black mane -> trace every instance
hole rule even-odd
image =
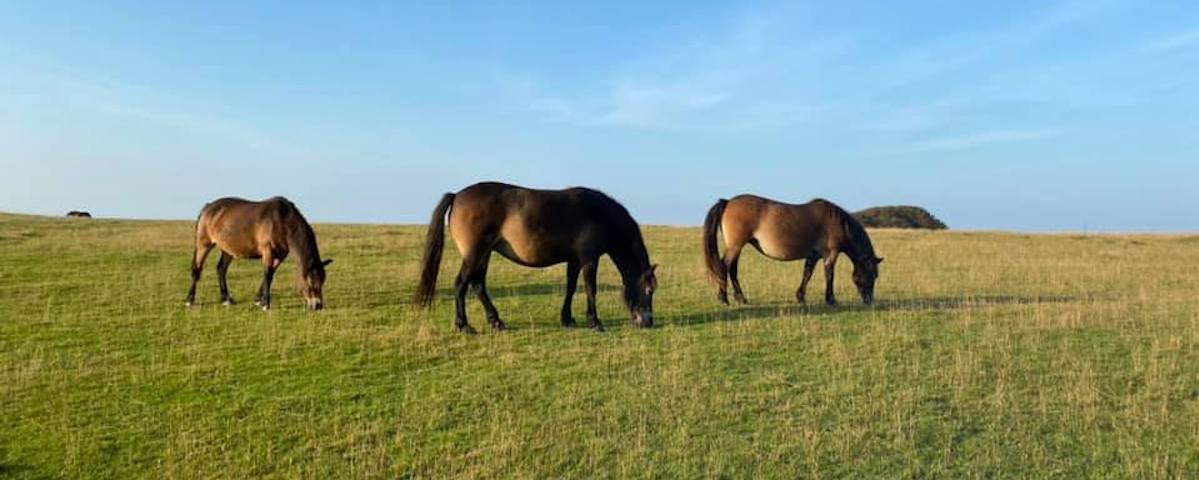
[[[867,260],[872,261],[877,257],[871,240],[862,224],[850,213],[838,205],[823,199],[816,199],[815,202],[819,202],[827,205],[831,210],[841,225],[854,250],[852,257],[857,261],[862,261]]]
[[[286,229],[289,246],[296,254],[302,275],[310,275],[323,269],[319,250],[316,240],[316,235],[309,223],[292,202],[282,197],[276,197],[272,199],[278,201],[281,206],[280,213]]]

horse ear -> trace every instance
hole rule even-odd
[[[654,263],[647,271],[642,274],[640,281],[642,285],[646,290],[647,295],[651,293],[657,288],[657,280],[654,272],[658,265]]]
[[[882,261],[885,259],[881,257],[877,257],[879,258],[875,258],[874,261],[876,265],[882,263]]]
[[[331,259],[327,259],[322,262],[322,266],[325,267],[326,267],[334,261]]]

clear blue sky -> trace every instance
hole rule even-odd
[[[821,195],[852,209],[883,204],[924,205],[955,227],[1028,230],[1199,231],[1199,7],[1195,2],[1087,1],[890,2],[603,2],[325,2],[0,2],[0,210],[57,215],[74,208],[109,217],[192,218],[203,203],[217,197],[287,195],[315,221],[424,222],[440,194],[480,180],[501,180],[540,187],[594,186],[621,200],[643,223],[698,224],[714,199],[748,191],[796,202]]]

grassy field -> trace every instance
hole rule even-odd
[[[490,289],[511,332],[491,332],[476,300],[470,302],[472,322],[483,333],[469,338],[453,330],[450,285],[457,252],[448,246],[437,303],[431,314],[410,307],[423,227],[316,225],[323,253],[333,259],[323,312],[304,311],[289,260],[276,279],[276,310],[264,313],[249,302],[259,280],[259,264],[240,260],[231,269],[232,308],[219,306],[213,256],[205,271],[196,308],[185,310],[191,222],[77,221],[0,214],[0,476],[113,478],[362,477],[615,477],[702,478],[883,476],[1198,477],[1199,467],[1199,237],[1023,235],[1006,233],[872,231],[878,251],[884,256],[876,309],[862,308],[849,280],[849,262],[841,262],[840,308],[792,304],[802,265],[767,261],[754,252],[743,257],[742,276],[751,305],[719,307],[703,274],[697,228],[645,228],[660,280],[654,330],[633,329],[620,305],[617,278],[610,261],[601,265],[600,312],[610,332],[560,328],[558,321],[565,268],[523,269],[499,258],[491,267]],[[583,319],[584,295],[576,295],[576,317]],[[820,272],[811,299],[821,299]]]

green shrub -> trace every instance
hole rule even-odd
[[[920,207],[912,206],[883,206],[870,208],[854,213],[855,217],[865,226],[869,228],[890,228],[942,230],[948,228],[946,224],[939,220],[926,210]]]

